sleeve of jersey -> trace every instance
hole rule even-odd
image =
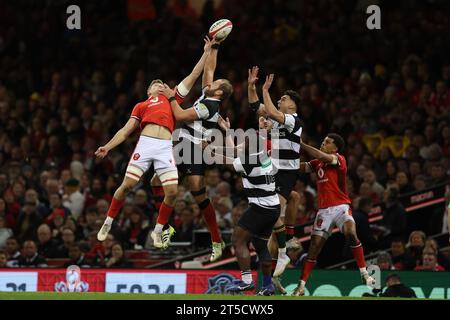
[[[198,103],[197,105],[193,107],[196,112],[199,119],[206,119],[208,118],[210,113],[209,110],[208,106],[203,103]]]
[[[346,165],[346,161],[344,157],[343,156],[338,154],[337,157],[338,162],[337,166],[338,166],[340,170],[345,170],[347,169]]]
[[[178,104],[182,104],[183,103],[186,96],[188,95],[189,91],[183,83],[182,81],[177,87],[176,90],[175,95],[176,101],[177,99]]]
[[[139,121],[139,123],[142,119],[141,110],[143,109],[140,106],[140,104],[136,104],[132,111],[130,118],[133,118]]]
[[[296,123],[298,119],[297,120],[294,116],[287,114],[285,114],[285,119],[284,124],[286,128],[289,132],[293,132],[295,127],[296,127]]]
[[[240,158],[235,158],[233,162],[233,166],[237,173],[238,172],[245,173],[245,169],[244,169]]]

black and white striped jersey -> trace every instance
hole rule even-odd
[[[274,209],[280,205],[279,198],[275,190],[275,179],[273,175],[273,167],[271,159],[267,154],[266,147],[264,150],[258,152],[250,153],[247,149],[243,155],[233,160],[233,166],[237,172],[241,173],[244,190],[249,202],[268,209]]]
[[[202,95],[197,99],[193,105],[193,107],[197,114],[199,119],[192,122],[185,123],[182,127],[182,129],[179,136],[187,139],[196,144],[200,144],[203,140],[207,140],[211,135],[210,130],[218,128],[217,122],[219,118],[219,113],[221,105],[221,101],[217,99],[206,97],[205,92],[206,88],[205,88]]]
[[[301,121],[297,114],[285,114],[285,119],[284,124],[273,121],[273,127],[271,132],[272,142],[272,157],[274,166],[279,170],[298,170],[300,167],[300,140],[302,132],[302,126]]]

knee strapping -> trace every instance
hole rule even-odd
[[[287,229],[286,228],[284,224],[278,227],[274,227],[272,231],[275,233],[278,233],[283,232]]]
[[[210,203],[210,201],[208,198],[204,200],[200,203],[198,205],[200,209],[201,210],[205,209]]]
[[[195,197],[202,195],[206,193],[206,188],[202,188],[202,189],[195,191],[191,191],[191,194]]]
[[[271,261],[272,259],[267,246],[268,240],[255,237],[254,236],[252,240],[253,246],[254,246],[259,259],[262,262],[267,261]]]

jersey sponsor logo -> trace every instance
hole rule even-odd
[[[159,97],[155,97],[155,98],[149,100],[151,104],[152,103],[155,103],[159,101]]]
[[[317,170],[317,173],[320,179],[322,179],[324,176],[324,170],[322,168],[319,168],[318,172]]]
[[[135,161],[139,159],[140,158],[140,154],[139,153],[135,153],[133,156],[133,160],[135,160]]]

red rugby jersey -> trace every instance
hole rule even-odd
[[[347,167],[345,157],[339,154],[335,154],[339,160],[337,165],[328,164],[316,159],[309,162],[317,177],[318,203],[319,210],[321,209],[344,204],[352,204],[347,192],[346,177]]]

